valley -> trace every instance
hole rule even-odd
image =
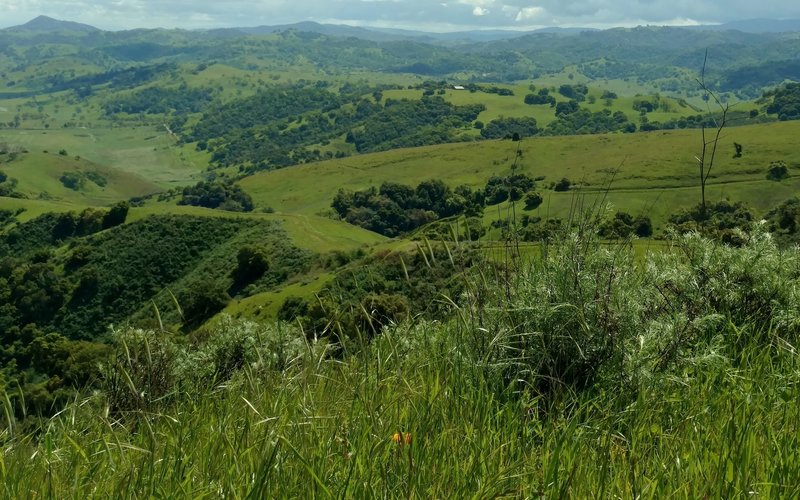
[[[310,23],[233,29],[140,29],[113,31],[43,17],[0,32],[0,391],[4,396],[0,479],[6,496],[207,496],[557,496],[630,495],[737,496],[749,488],[787,498],[796,493],[797,362],[800,218],[800,64],[797,32],[700,26],[439,34]],[[32,452],[30,473],[17,467]],[[606,464],[601,472],[580,459]]]

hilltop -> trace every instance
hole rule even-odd
[[[100,32],[101,30],[93,26],[85,24],[69,21],[59,20],[43,15],[41,15],[24,24],[7,28],[8,31],[17,32],[42,33],[61,32],[70,31],[86,33],[91,33]]]

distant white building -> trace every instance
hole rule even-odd
[[[465,87],[460,85],[454,85],[453,88],[455,90],[465,90]]]

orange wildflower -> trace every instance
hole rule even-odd
[[[391,441],[399,445],[411,445],[413,441],[412,433],[405,433],[395,432],[392,436]]]

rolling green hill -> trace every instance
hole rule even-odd
[[[0,495],[7,497],[488,497],[797,497],[800,261],[795,245],[800,239],[800,94],[797,34],[647,27],[608,30],[437,36],[315,25],[201,31],[145,30],[111,32],[43,17],[0,33],[0,409]],[[701,207],[698,166],[703,127],[711,128],[731,104]],[[703,91],[695,80],[707,53],[710,61]]]
[[[280,212],[314,214],[325,213],[338,189],[344,187],[355,190],[379,185],[386,181],[415,184],[422,180],[442,179],[452,186],[463,184],[482,188],[491,175],[508,175],[519,145],[522,153],[519,171],[534,177],[545,177],[539,184],[545,186],[566,176],[577,186],[574,191],[562,193],[543,190],[547,197],[539,209],[555,216],[564,216],[571,206],[576,193],[600,193],[618,209],[636,213],[649,213],[660,225],[670,212],[699,203],[699,192],[695,158],[701,146],[699,130],[683,130],[617,135],[530,138],[517,143],[509,141],[490,141],[399,150],[299,166],[247,177],[239,182],[259,205],[271,207]],[[800,134],[800,122],[785,122],[772,124],[726,128],[719,158],[711,177],[710,194],[712,198],[747,202],[763,213],[778,201],[794,195],[800,187],[800,154],[793,146],[793,138]],[[783,161],[792,167],[793,177],[781,183],[766,180],[766,171],[772,161]],[[742,144],[745,152],[741,158],[733,158],[734,142]],[[495,217],[491,209],[487,209],[487,218]]]

